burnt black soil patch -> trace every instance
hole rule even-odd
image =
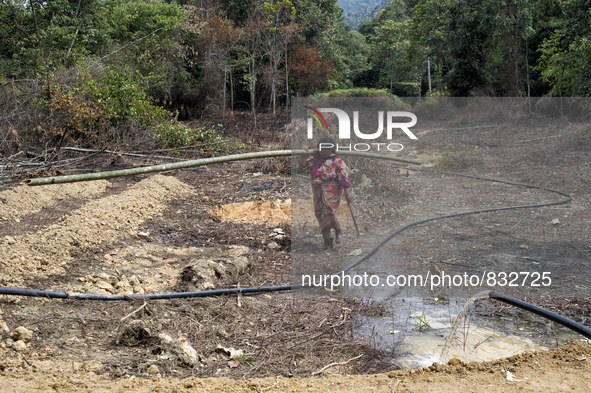
[[[271,190],[277,187],[281,187],[285,186],[285,182],[264,182],[262,183],[250,184],[242,186],[239,191],[252,192],[259,192]]]

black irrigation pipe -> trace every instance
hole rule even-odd
[[[153,300],[202,297],[238,294],[247,294],[286,291],[305,288],[301,283],[292,285],[221,289],[186,292],[166,293],[135,295],[110,295],[83,293],[76,293],[58,292],[38,290],[0,287],[0,294],[9,295],[64,299],[109,301],[124,300]],[[390,234],[370,251],[361,258],[346,268],[332,275],[339,275],[357,266],[369,258],[381,247],[398,234],[412,227],[436,220],[474,214],[514,209],[543,207],[568,203],[572,200],[571,196],[564,192],[544,187],[481,177],[456,173],[444,172],[432,172],[475,179],[542,190],[559,194],[567,198],[557,202],[511,206],[482,209],[433,217],[408,224]],[[490,290],[489,298],[498,300],[536,314],[563,325],[591,340],[591,329],[584,326],[572,320],[550,311],[526,302]],[[403,168],[408,170],[421,171],[413,168]]]
[[[187,298],[217,296],[236,294],[262,293],[267,292],[287,291],[294,289],[295,285],[286,285],[282,286],[257,287],[241,288],[233,288],[210,290],[187,292],[164,293],[148,294],[138,295],[140,294],[112,295],[85,293],[44,291],[40,290],[0,287],[0,295],[5,295],[24,296],[54,299],[90,300],[107,301],[132,300],[157,300],[181,298]]]
[[[488,295],[490,299],[494,299],[522,309],[538,315],[562,325],[584,336],[589,339],[591,339],[591,329],[570,319],[553,312],[527,302],[498,293],[494,291],[490,291]]]
[[[572,200],[572,196],[564,192],[539,186],[493,179],[456,173],[444,172],[432,172],[437,173],[493,182],[544,190],[562,195],[566,197],[566,199],[556,202],[501,207],[495,208],[490,208],[464,212],[438,216],[410,223],[393,232],[360,259],[341,271],[338,272],[337,275],[345,272],[357,266],[374,254],[380,248],[395,236],[400,233],[409,228],[422,224],[440,219],[456,217],[473,214],[523,208],[531,208],[548,206],[568,203]],[[407,170],[421,171],[413,168],[402,168]]]

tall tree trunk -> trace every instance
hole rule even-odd
[[[438,70],[439,89],[440,93],[440,97],[444,96],[443,95],[442,80],[441,72],[440,61],[440,59],[437,64]]]
[[[564,72],[564,65],[563,65],[561,74],[561,78],[559,86],[560,104],[561,118],[563,118],[563,108],[562,91],[562,87]]]
[[[526,77],[528,93],[527,92],[528,101],[529,113],[531,113],[531,104],[530,85],[529,74],[528,55],[528,45],[527,40],[526,38],[525,45],[525,51],[526,71]]]
[[[391,64],[390,77],[390,99],[392,96],[393,78],[393,69],[394,65],[390,52],[389,56]],[[388,50],[391,51],[391,49]]]
[[[271,95],[273,114],[274,116],[276,113],[276,101],[278,78],[277,78],[280,59],[280,56],[279,59],[273,60],[272,63],[272,91]]]
[[[519,76],[519,63],[520,45],[520,41],[518,25],[519,11],[518,6],[516,3],[514,6],[514,23],[513,27],[514,39],[513,60],[514,64],[514,73],[513,77],[514,89],[514,93],[517,97],[520,95]]]
[[[430,65],[430,61],[429,57],[427,62],[428,68],[428,80],[429,92],[429,96],[430,98],[432,94],[431,83],[431,78]]]
[[[288,81],[288,73],[289,69],[288,64],[288,57],[287,42],[286,44],[285,64],[285,76],[286,96],[286,108],[289,108],[290,106],[289,86]]]
[[[256,128],[256,113],[255,92],[256,85],[255,66],[255,61],[254,56],[251,60],[251,64],[249,64],[250,71],[251,77],[251,108],[253,116],[254,128],[255,130]]]
[[[67,54],[68,56],[70,53],[72,48],[75,41],[80,28],[82,23],[84,19],[82,17],[81,20],[77,28],[71,43],[68,49]],[[78,13],[80,8],[81,2],[83,0],[79,0],[78,3],[75,13],[75,17],[78,17]],[[53,14],[52,16],[52,22],[53,20]]]
[[[275,115],[276,97],[276,87],[275,74],[273,74],[272,87],[272,93],[271,91],[272,99],[272,105],[273,115]]]
[[[231,69],[230,74],[230,104],[231,102],[230,108],[233,113],[234,100],[233,83],[233,73]]]
[[[34,1],[30,0],[30,6],[35,24],[36,34],[38,41],[40,41],[39,35],[39,31],[38,26],[36,15],[34,7],[33,2]]]
[[[225,119],[226,100],[227,82],[227,66],[224,62],[224,80],[223,93],[222,112],[223,118]]]

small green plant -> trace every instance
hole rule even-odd
[[[431,329],[430,325],[427,321],[426,315],[424,313],[418,314],[414,309],[410,316],[414,318],[416,318],[415,325],[415,329],[419,330],[420,331]]]
[[[219,134],[223,128],[223,124],[217,124],[209,127],[209,128],[205,127],[201,127],[194,130],[194,137],[199,140],[205,143],[215,143],[223,141],[223,137]],[[223,143],[218,146],[213,146],[214,150],[223,150]]]
[[[171,120],[160,123],[154,127],[155,133],[154,137],[163,141],[165,146],[169,148],[176,148],[190,145],[193,138],[191,135],[193,130],[172,118]]]
[[[249,366],[253,366],[255,363],[255,357],[247,351],[244,352],[244,353],[237,358],[237,360],[244,364]]]
[[[219,132],[223,127],[220,123],[210,127],[200,127],[196,129],[192,129],[179,122],[175,119],[170,120],[159,124],[154,127],[156,132],[155,138],[162,140],[167,147],[172,148],[187,146],[197,142],[212,143],[222,142],[223,139]],[[218,145],[212,145],[210,149],[217,151],[223,150],[225,146],[221,143]]]

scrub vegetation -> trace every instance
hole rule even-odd
[[[258,132],[257,113],[268,112],[278,115],[289,113],[290,97],[318,95],[355,97],[393,95],[408,97],[441,96],[588,96],[591,91],[589,59],[589,1],[549,0],[543,2],[487,0],[472,1],[408,0],[358,2],[327,0],[182,1],[146,0],[64,0],[48,2],[7,0],[0,3],[0,148],[8,157],[22,149],[59,149],[66,145],[102,146],[123,145],[140,149],[158,147],[169,148],[221,141],[212,133],[228,135],[232,130],[217,127],[238,111],[249,113],[253,119],[253,133]],[[199,119],[205,128],[193,133],[180,121]]]

